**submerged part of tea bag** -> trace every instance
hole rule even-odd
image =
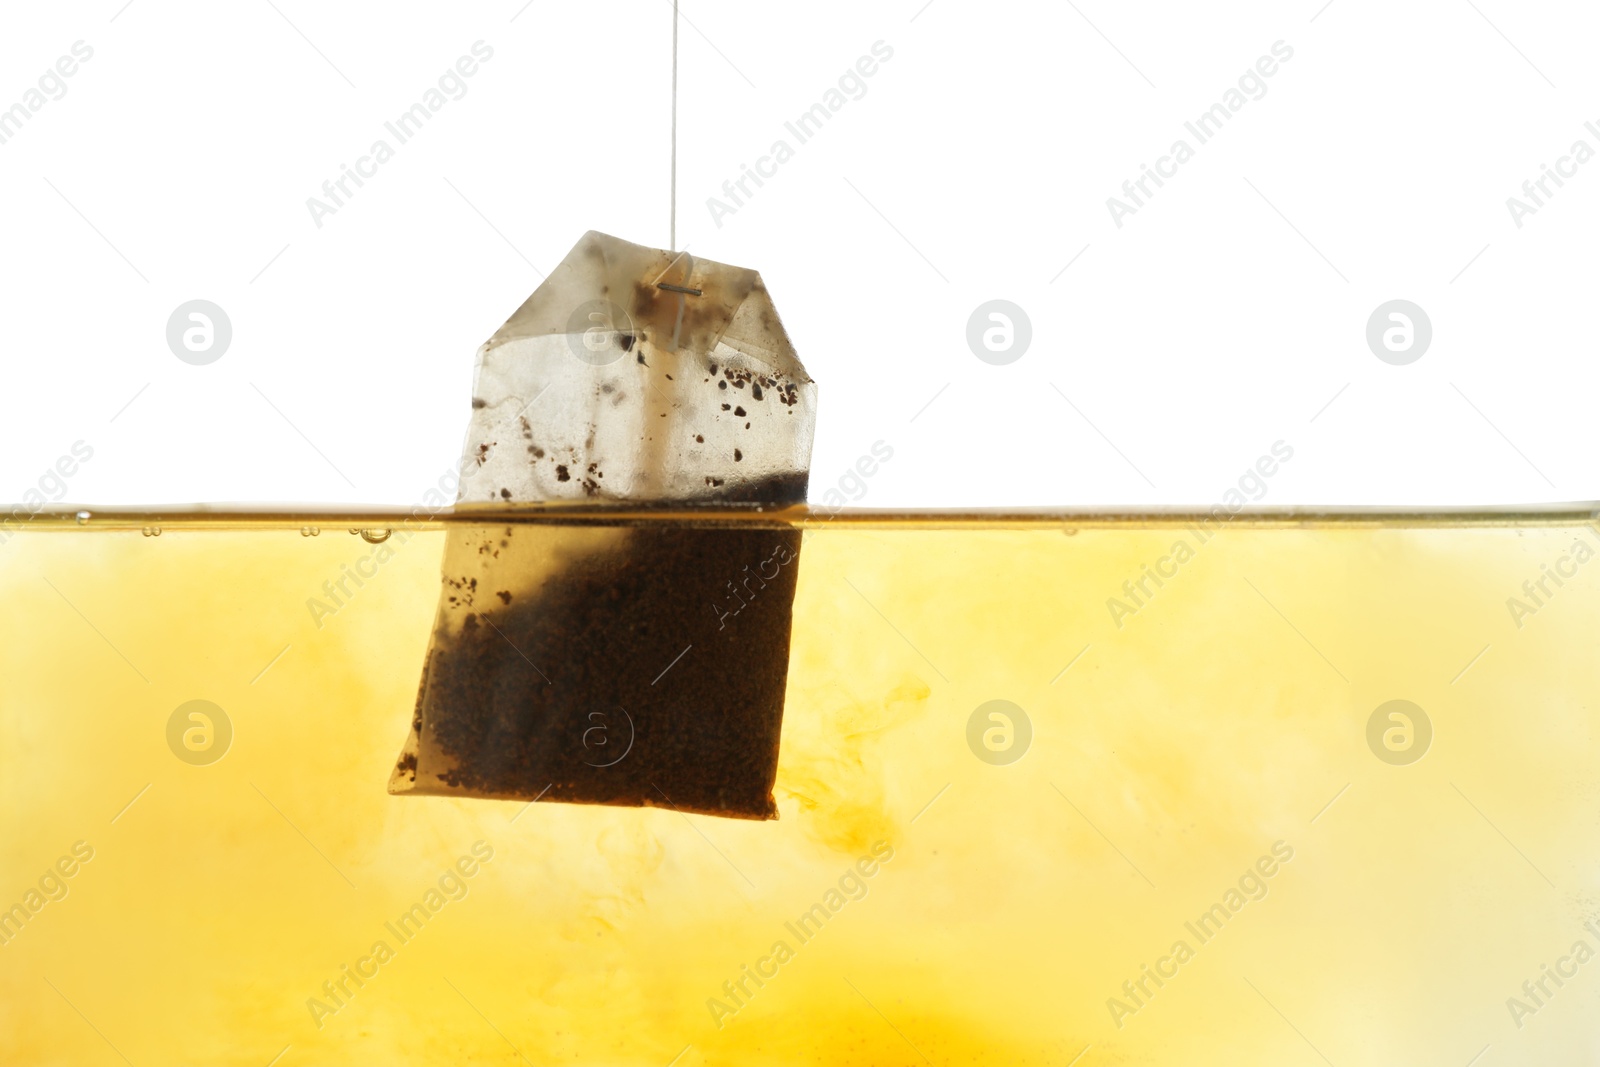
[[[770,818],[786,683],[791,612],[801,543],[797,529],[762,515],[761,506],[804,501],[815,416],[815,387],[796,356],[756,272],[630,244],[592,231],[479,352],[459,504],[585,501],[595,504],[677,505],[660,520],[613,525],[592,510],[570,520],[500,521],[486,514],[481,525],[452,527],[444,554],[441,600],[409,736],[388,786],[392,793],[651,806],[746,818]],[[706,502],[751,506],[749,521],[695,522],[692,507]]]

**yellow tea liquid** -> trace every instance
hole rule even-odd
[[[783,515],[803,528],[774,823],[671,811],[389,795],[386,786],[408,729],[438,600],[447,525],[555,519],[456,515],[402,529],[394,516],[43,515],[0,542],[0,1062],[9,1065],[755,1065],[1583,1064],[1600,1058],[1600,537],[1589,514],[1257,516],[1208,527],[1181,517]],[[643,515],[633,522],[750,522],[746,517]],[[629,656],[626,642],[582,655]]]

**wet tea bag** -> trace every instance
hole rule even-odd
[[[479,352],[458,505],[482,505],[482,524],[451,523],[443,561],[441,598],[410,734],[389,784],[390,793],[654,806],[737,817],[770,818],[788,663],[790,617],[799,557],[799,532],[764,511],[804,501],[815,418],[815,393],[757,272],[636,245],[591,231]],[[597,508],[532,522],[498,521],[491,506],[559,501],[661,509],[660,516],[621,523]],[[694,508],[709,503],[748,507],[748,517],[695,519]]]

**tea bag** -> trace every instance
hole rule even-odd
[[[758,273],[589,232],[479,352],[457,511],[481,511],[482,524],[451,523],[442,566],[442,593],[410,733],[388,787],[391,793],[652,806],[737,817],[771,818],[800,542],[798,531],[765,512],[804,501],[815,418],[815,386],[795,355]],[[597,507],[530,522],[506,521],[493,506],[561,501],[662,509],[661,517],[619,522]],[[707,503],[747,508],[749,517],[696,519],[694,508]]]

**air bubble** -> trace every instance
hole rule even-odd
[[[387,529],[362,529],[359,532],[363,540],[371,544],[380,544],[387,540],[391,535],[391,530]]]
[[[303,526],[300,532],[302,537],[312,537],[319,536],[321,531],[319,527],[311,526]]]
[[[162,530],[159,526],[146,526],[142,528],[142,535],[146,537],[157,537],[161,536]]]
[[[76,520],[79,525],[86,525],[89,521],[91,517],[91,513],[87,510],[76,512]]]

